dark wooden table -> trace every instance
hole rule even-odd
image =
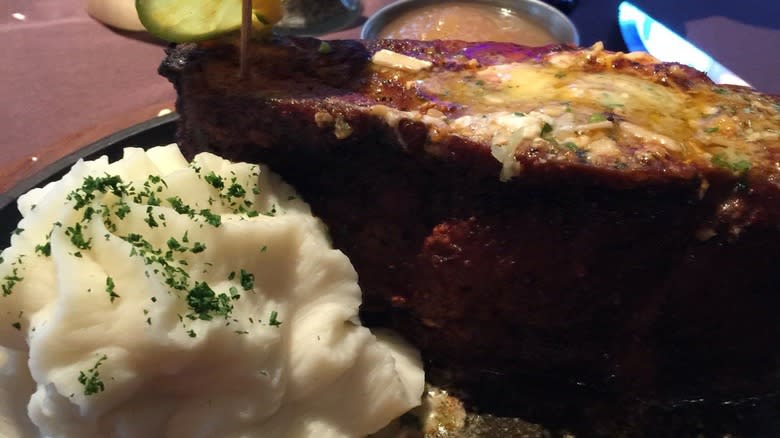
[[[155,72],[165,45],[145,35],[115,31],[92,20],[84,10],[85,0],[0,0],[0,100],[0,192],[57,159],[102,136],[152,117],[165,108],[171,108],[174,96],[171,86]],[[780,93],[780,2],[765,0],[685,0],[636,0],[638,4],[701,47],[762,91]],[[625,50],[616,20],[617,0],[581,0],[570,16],[579,28],[583,46],[603,40],[608,49]],[[391,0],[364,0],[364,15],[368,16]],[[327,36],[337,38],[356,38],[359,34],[359,22],[355,27]]]

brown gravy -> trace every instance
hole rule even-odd
[[[463,2],[442,2],[413,9],[402,14],[387,24],[379,33],[379,38],[432,40],[439,39],[452,39],[470,41],[492,41],[511,42],[531,46],[539,46],[558,42],[547,30],[527,17],[496,6]]]

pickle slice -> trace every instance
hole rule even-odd
[[[173,42],[190,42],[211,39],[239,29],[241,25],[242,13],[242,0],[136,0],[136,8],[140,21],[150,33],[162,39]],[[253,16],[253,28],[258,29],[267,29],[282,18],[281,0],[252,0]]]

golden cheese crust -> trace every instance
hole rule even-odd
[[[582,50],[560,45],[533,49],[502,43],[471,44],[460,42],[379,41],[361,43],[331,42],[320,48],[317,40],[287,40],[268,45],[258,44],[252,47],[253,70],[251,79],[237,85],[229,57],[236,54],[230,45],[212,49],[206,72],[212,92],[220,89],[267,91],[266,97],[282,96],[287,90],[272,90],[275,78],[287,68],[309,64],[302,72],[315,72],[314,77],[301,77],[301,84],[330,85],[320,98],[360,107],[395,128],[402,119],[424,124],[427,129],[426,149],[435,154],[447,154],[446,146],[453,136],[486,147],[502,166],[501,179],[517,178],[527,167],[571,165],[651,175],[660,171],[688,177],[698,173],[725,172],[744,178],[755,172],[774,182],[780,181],[780,100],[747,88],[715,85],[701,73],[680,64],[661,63],[646,53],[617,53],[604,50],[600,43]],[[332,127],[337,137],[349,136],[349,109],[323,101],[314,105],[319,109],[311,121],[322,127]],[[333,68],[346,61],[347,67]]]

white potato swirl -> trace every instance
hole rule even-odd
[[[110,164],[106,158],[76,164],[61,180],[34,190],[18,199],[23,218],[11,246],[1,253],[0,345],[10,350],[13,358],[29,357],[29,371],[35,386],[27,407],[30,420],[45,437],[360,437],[374,432],[419,403],[424,378],[416,352],[395,343],[381,342],[360,323],[357,314],[361,296],[356,273],[344,254],[331,248],[325,229],[291,187],[265,167],[227,161],[210,154],[199,154],[190,165],[174,145],[146,150],[127,148],[122,159]]]

